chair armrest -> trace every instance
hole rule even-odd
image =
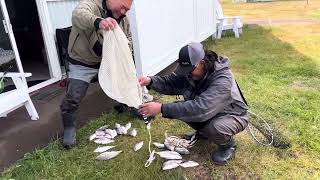
[[[15,77],[28,77],[32,76],[32,73],[15,73],[9,72],[11,73],[6,73],[5,76],[3,72],[0,72],[0,77],[4,76],[5,77],[12,77],[10,78]]]
[[[240,16],[224,16],[223,20],[224,19],[242,19],[242,17]]]

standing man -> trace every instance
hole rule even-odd
[[[82,0],[73,12],[72,17],[72,28],[69,40],[68,52],[69,56],[69,79],[67,93],[61,104],[61,110],[64,128],[63,144],[65,148],[70,149],[76,144],[76,115],[80,102],[86,94],[90,81],[97,76],[98,71],[102,57],[102,49],[103,39],[101,31],[104,30],[112,30],[119,24],[130,40],[129,25],[125,16],[128,10],[130,10],[133,0]]]
[[[184,121],[196,131],[196,137],[207,139],[218,145],[218,150],[212,154],[212,160],[219,165],[224,165],[234,156],[236,147],[233,136],[242,131],[247,127],[248,121],[248,116],[247,112],[248,108],[238,88],[232,72],[229,66],[229,60],[225,57],[218,56],[215,52],[211,51],[205,52],[201,43],[191,43],[181,49],[179,55],[179,64],[174,73],[166,76],[141,77],[139,81],[141,85],[167,95],[183,95],[184,101],[163,104],[156,102],[146,103],[140,107],[139,112],[145,116],[154,116],[161,113],[164,118],[177,119]],[[185,138],[191,138],[193,134],[189,134]]]

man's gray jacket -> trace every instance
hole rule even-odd
[[[215,63],[215,70],[213,73],[205,75],[203,79],[198,82],[196,82],[187,77],[179,76],[174,73],[163,77],[157,76],[151,77],[151,84],[147,87],[167,95],[183,95],[185,101],[181,101],[170,103],[166,103],[162,105],[162,116],[166,118],[179,119],[186,122],[204,122],[213,119],[214,117],[229,114],[239,116],[246,115],[248,108],[240,93],[233,74],[230,69],[229,60],[225,57],[220,57]]]

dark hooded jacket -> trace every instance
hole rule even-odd
[[[166,103],[162,105],[162,116],[166,118],[179,119],[186,122],[204,122],[212,119],[215,117],[227,114],[242,116],[247,114],[248,107],[239,90],[233,74],[230,69],[229,60],[225,57],[219,57],[215,64],[215,70],[210,74],[206,74],[204,78],[198,82],[193,81],[192,79],[185,76],[179,76],[174,73],[163,77],[157,76],[151,77],[151,83],[148,88],[153,89],[163,94],[170,95],[183,95],[185,101],[181,101],[170,103]]]

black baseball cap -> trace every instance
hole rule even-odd
[[[189,74],[194,70],[196,66],[205,56],[205,52],[201,43],[192,42],[181,48],[180,52],[179,53],[179,59],[177,60],[178,64],[178,65],[174,72],[175,73],[179,75],[183,75],[184,76]]]

